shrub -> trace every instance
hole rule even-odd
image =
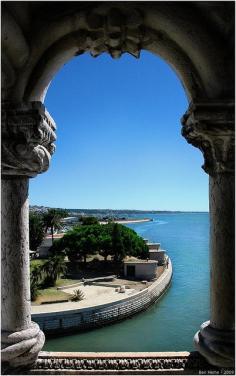
[[[95,225],[99,224],[99,222],[97,218],[93,216],[90,216],[86,217],[81,217],[80,220],[82,223],[82,225]]]
[[[71,301],[80,301],[84,299],[85,297],[83,292],[79,289],[76,290],[75,291],[74,289],[73,294],[71,298]]]

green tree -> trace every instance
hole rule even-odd
[[[115,262],[120,261],[124,258],[125,254],[125,250],[121,233],[119,225],[116,223],[114,223],[112,231],[112,253],[114,256],[114,260]]]
[[[85,236],[80,239],[79,248],[79,252],[84,261],[84,264],[86,264],[87,257],[90,255],[95,254],[98,249],[98,243],[96,237],[92,234],[88,234],[87,232],[86,236]]]
[[[68,214],[66,210],[62,209],[48,209],[48,211],[47,212],[43,214],[43,220],[45,231],[46,233],[48,229],[50,229],[52,238],[52,244],[54,241],[54,232],[57,228],[57,230],[61,228],[61,220],[62,218],[67,216]]]
[[[80,243],[81,237],[80,228],[74,228],[74,229],[67,232],[64,236],[64,237],[54,242],[53,249],[55,252],[60,253],[64,252],[68,257],[71,262],[77,261],[77,260],[82,258],[82,257],[79,252],[80,252]]]
[[[148,258],[148,247],[142,238],[134,231],[120,224],[114,223],[110,223],[105,225],[87,225],[75,227],[70,231],[66,233],[62,239],[55,241],[53,247],[56,253],[64,252],[68,257],[70,261],[82,260],[83,258],[85,264],[88,256],[98,252],[107,260],[108,255],[113,255],[116,262],[121,262],[126,255],[144,258]]]
[[[42,270],[45,274],[44,287],[56,286],[55,285],[56,281],[58,277],[59,277],[65,273],[67,269],[65,261],[63,255],[55,255],[50,257],[46,260],[42,266]]]
[[[137,234],[134,230],[130,229],[125,226],[122,226],[122,233],[123,243],[125,247],[125,254],[131,256],[139,257],[140,258],[145,259],[148,257],[149,253],[148,247],[143,238],[138,235]]]
[[[70,261],[83,260],[86,265],[86,260],[89,255],[92,255],[97,252],[99,248],[98,245],[99,244],[98,239],[100,233],[100,229],[101,225],[87,225],[76,227],[72,230],[67,232],[64,237],[56,242],[56,248],[62,251],[64,250]]]
[[[39,213],[30,212],[29,215],[29,244],[30,250],[31,250],[35,252],[42,242],[44,237],[44,225],[42,215],[38,214]]]
[[[110,235],[104,233],[99,236],[98,243],[99,253],[103,258],[104,256],[105,261],[107,261],[107,257],[112,253],[112,240]]]
[[[110,223],[105,225],[106,231],[113,239],[113,244],[112,253],[114,256],[115,260],[120,260],[124,257],[128,255],[129,256],[133,256],[145,259],[148,257],[148,248],[143,238],[138,235],[135,231],[123,225],[115,223]],[[116,249],[115,251],[114,247],[114,243],[119,245],[115,245]]]
[[[90,216],[86,217],[80,217],[80,222],[81,220],[82,225],[95,225],[99,224],[99,222],[97,218],[93,216]]]

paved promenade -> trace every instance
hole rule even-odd
[[[86,286],[80,285],[82,286],[73,287],[62,290],[67,293],[73,294],[73,291],[77,289],[81,290],[84,293],[85,299],[78,302],[71,302],[57,303],[37,305],[33,305],[31,308],[31,312],[34,314],[50,312],[57,312],[75,309],[85,308],[89,307],[96,306],[121,300],[130,296],[138,291],[134,289],[126,289],[125,293],[120,293],[116,292],[114,287],[108,287],[91,285],[91,286],[86,285]]]

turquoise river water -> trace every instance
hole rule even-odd
[[[146,311],[138,314],[127,320],[105,327],[73,335],[47,339],[43,350],[48,351],[153,351],[194,351],[192,340],[201,323],[209,319],[209,213],[169,213],[167,214],[152,214],[132,215],[132,217],[148,217],[153,218],[152,222],[127,225],[149,241],[161,243],[161,248],[166,250],[172,261],[173,267],[173,279],[170,287],[163,297]]]

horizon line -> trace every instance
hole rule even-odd
[[[205,212],[209,213],[209,210],[180,210],[158,209],[125,209],[127,208],[121,209],[103,208],[91,208],[93,209],[85,208],[73,208],[57,207],[57,209],[76,210],[88,210],[93,211],[91,210],[100,211],[139,211],[152,212],[150,211],[163,212]],[[29,207],[34,207],[32,206],[40,207],[51,208],[55,208],[55,207],[33,204],[35,205],[29,205]]]

